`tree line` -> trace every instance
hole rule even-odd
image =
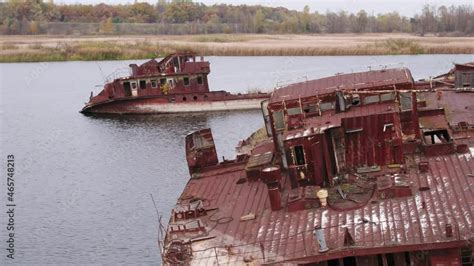
[[[8,0],[0,4],[0,28],[2,34],[35,34],[50,33],[48,27],[57,27],[66,25],[74,25],[93,24],[83,33],[90,34],[121,34],[127,24],[133,25],[138,23],[156,25],[155,31],[160,28],[158,33],[171,34],[234,33],[264,33],[271,34],[294,33],[298,34],[311,33],[384,33],[397,32],[418,34],[423,35],[429,33],[444,35],[474,35],[474,12],[471,5],[447,6],[438,7],[425,5],[420,12],[412,17],[401,16],[397,11],[380,14],[370,14],[364,10],[354,13],[343,11],[312,12],[308,6],[304,7],[303,11],[296,11],[281,7],[275,7],[218,4],[209,6],[187,0],[160,0],[154,5],[144,2],[137,1],[133,4],[121,5],[98,4],[94,5],[78,4],[56,4],[51,0],[47,1],[35,0]]]

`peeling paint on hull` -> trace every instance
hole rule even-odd
[[[136,100],[115,102],[107,103],[95,106],[82,110],[82,112],[87,113],[116,114],[149,114],[182,113],[201,112],[220,111],[243,110],[261,109],[260,104],[264,98],[258,98],[256,99],[244,99],[234,100],[212,101],[207,102],[203,101],[195,102],[191,102],[165,103],[160,101],[146,100]]]
[[[202,112],[259,109],[261,101],[269,98],[270,94],[259,92],[233,94],[224,90],[210,91],[207,76],[210,72],[210,63],[202,58],[199,62],[193,53],[178,53],[169,55],[159,61],[152,59],[140,65],[130,64],[131,71],[129,76],[117,78],[105,84],[103,90],[94,96],[91,92],[89,100],[80,112],[87,114],[149,114]]]

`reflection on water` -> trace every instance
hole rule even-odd
[[[12,153],[16,156],[16,225],[16,262],[25,264],[66,263],[123,263],[158,264],[160,259],[156,239],[157,228],[156,215],[150,194],[155,198],[159,210],[166,218],[189,177],[184,157],[184,136],[189,132],[207,127],[212,128],[219,157],[234,158],[234,148],[237,142],[262,126],[260,111],[226,112],[203,114],[124,116],[85,116],[78,113],[94,85],[103,83],[98,65],[107,73],[131,63],[131,61],[108,62],[73,62],[18,64],[0,64],[1,99],[0,104],[2,148],[2,156]],[[345,72],[365,70],[367,65],[388,64],[403,62],[412,69],[415,79],[446,72],[454,61],[461,62],[474,61],[473,55],[440,55],[434,56],[329,57],[211,57],[212,72],[210,76],[211,88],[242,92],[253,88],[272,89],[276,83],[287,80],[301,80],[302,76],[314,78]],[[3,244],[6,232],[3,228],[0,232]],[[1,221],[7,220],[3,210]],[[6,185],[2,179],[2,189]]]
[[[188,133],[205,128],[211,128],[214,135],[218,153],[220,158],[224,157],[229,158],[235,157],[234,147],[236,146],[239,140],[247,137],[262,126],[261,112],[258,110],[245,110],[247,111],[231,112],[195,113],[191,114],[135,115],[90,115],[89,118],[105,125],[112,126],[122,134],[124,130],[133,130],[139,128],[143,130],[156,130],[152,137],[170,144],[177,141],[181,146],[177,147],[184,153],[184,138]],[[184,160],[183,156],[180,160]],[[150,139],[152,141],[157,139]]]

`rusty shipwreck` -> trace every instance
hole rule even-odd
[[[210,128],[190,133],[185,140],[186,157],[191,177],[174,207],[167,227],[161,226],[158,243],[162,252],[163,263],[167,265],[249,265],[272,264],[353,265],[472,265],[474,230],[474,64],[459,64],[450,72],[431,80],[415,81],[407,68],[374,70],[359,73],[343,74],[294,84],[274,90],[269,100],[262,102],[264,127],[239,145],[236,159],[219,162]]]
[[[160,61],[153,59],[146,62],[141,65],[131,64],[123,77],[116,77],[118,72],[112,73],[102,91],[97,95],[91,94],[89,100],[82,109],[81,113],[120,114],[143,114],[166,113],[178,113],[256,109],[260,109],[260,102],[269,97],[267,93],[232,94],[225,91],[210,91],[207,77],[210,72],[210,63],[202,58],[198,61],[194,54],[186,53],[168,55]]]

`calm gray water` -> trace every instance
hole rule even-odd
[[[89,263],[112,264],[161,264],[157,243],[157,216],[150,194],[154,196],[159,210],[167,221],[172,207],[188,179],[184,155],[184,137],[188,132],[206,127],[212,127],[219,156],[233,157],[235,144],[263,125],[259,111],[165,116],[160,115],[109,117],[96,118],[83,116],[78,112],[94,86],[103,83],[103,75],[128,65],[132,61],[112,61],[108,62],[77,62],[0,64],[1,102],[0,100],[2,177],[0,193],[2,199],[0,227],[1,264],[8,262],[24,264],[80,264]],[[474,61],[474,55],[429,55],[423,56],[317,57],[209,57],[211,68],[210,83],[213,90],[224,89],[234,92],[242,92],[257,88],[271,90],[275,85],[332,75],[338,72],[364,71],[368,65],[375,67],[385,65],[409,67],[416,79],[444,73],[456,62]],[[16,181],[15,186],[15,260],[6,259],[7,251],[6,162],[7,154],[15,154]]]

